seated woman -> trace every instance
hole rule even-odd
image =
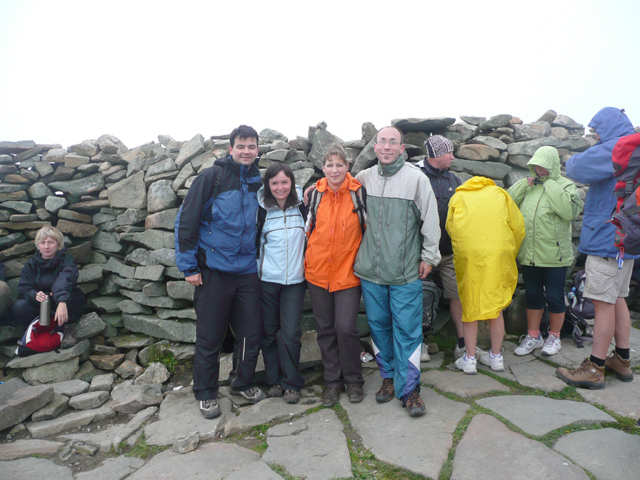
[[[54,314],[54,319],[60,328],[69,321],[75,321],[81,316],[85,301],[84,295],[77,287],[78,269],[72,257],[63,251],[63,234],[53,226],[44,226],[37,233],[34,241],[38,251],[27,262],[23,267],[18,286],[18,298],[12,306],[12,322],[16,325],[26,328],[40,313],[40,305],[49,295],[51,303],[51,310]]]
[[[466,353],[455,361],[455,366],[467,374],[477,374],[476,346],[478,326],[477,321],[490,321],[491,352],[480,352],[478,360],[495,371],[504,371],[502,344],[504,333],[504,321],[502,311],[510,304],[517,282],[518,275],[516,257],[525,234],[524,220],[518,208],[506,191],[496,185],[492,179],[475,176],[459,186],[450,201],[446,224],[446,228],[452,240],[455,270],[463,313],[463,325]]]
[[[268,397],[283,397],[286,403],[298,403],[304,380],[299,371],[301,344],[301,321],[305,290],[304,265],[305,235],[305,221],[306,209],[300,201],[303,192],[296,185],[292,169],[284,163],[274,163],[267,168],[262,186],[257,194],[260,207],[258,211],[258,275],[261,281],[261,311],[264,329],[264,334],[261,345],[265,368]]]

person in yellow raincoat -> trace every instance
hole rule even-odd
[[[517,206],[506,191],[499,187],[489,178],[474,176],[459,186],[450,201],[446,225],[446,229],[452,240],[454,261],[459,295],[462,303],[464,332],[466,353],[455,361],[456,367],[468,374],[477,374],[476,363],[477,321],[490,320],[491,352],[479,352],[479,361],[495,371],[504,371],[504,362],[501,352],[504,333],[504,320],[501,312],[511,303],[518,276],[516,257],[525,234],[524,220]]]

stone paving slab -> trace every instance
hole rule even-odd
[[[199,402],[194,396],[190,387],[179,391],[168,393],[160,406],[159,413],[159,420],[145,426],[144,431],[147,444],[152,445],[172,445],[176,439],[195,432],[199,432],[199,437],[203,440],[216,438],[217,431],[221,430],[227,416],[231,415],[231,403],[226,399],[219,399],[222,415],[215,419],[204,419],[199,410]]]
[[[254,405],[244,407],[240,410],[240,414],[236,416],[229,416],[224,425],[224,437],[228,436],[238,432],[245,431],[255,426],[279,420],[284,420],[296,415],[300,414],[311,408],[317,407],[320,404],[319,399],[309,399],[309,403],[288,404],[284,402],[282,398],[268,398]]]
[[[554,449],[562,453],[588,470],[599,480],[637,480],[640,476],[640,436],[628,434],[616,429],[607,428],[595,430],[575,432],[562,437],[554,444]]]
[[[38,422],[31,422],[25,425],[27,429],[33,438],[41,438],[53,435],[97,421],[114,416],[115,414],[114,410],[108,406],[104,406],[97,409],[72,412],[54,419]]]
[[[67,361],[72,358],[82,355],[89,351],[90,345],[89,340],[82,340],[72,347],[68,349],[62,349],[58,351],[54,351],[36,354],[25,357],[16,357],[9,362],[6,366],[8,368],[12,368],[19,369],[36,367],[52,363]]]
[[[130,476],[127,480],[196,479],[221,480],[250,463],[258,461],[260,457],[257,453],[233,444],[217,442],[202,445],[195,451],[185,454],[180,454],[167,450],[157,455],[150,460],[141,468]]]
[[[248,464],[241,469],[225,477],[225,480],[245,480],[249,479],[254,480],[283,480],[283,477],[282,477],[269,468],[267,464],[262,461],[257,461]]]
[[[640,379],[636,378],[633,382],[623,382],[619,380],[612,375],[605,376],[605,388],[600,390],[577,389],[578,393],[588,402],[601,404],[607,409],[620,415],[635,418],[640,418]]]
[[[11,379],[7,382],[0,385],[0,431],[17,424],[28,418],[34,412],[45,406],[52,400],[54,393],[52,387],[48,385],[32,386],[28,386],[18,379]]]
[[[569,462],[563,457],[539,442],[527,438],[510,430],[498,420],[488,415],[480,414],[474,416],[456,450],[451,478],[457,480],[474,480],[481,479],[504,480],[585,480],[589,478],[580,467]]]
[[[547,392],[561,391],[568,386],[561,380],[555,376],[555,368],[541,361],[533,361],[517,365],[512,365],[510,368],[517,382],[521,385],[541,390]]]
[[[51,384],[55,393],[67,396],[75,396],[84,393],[89,389],[90,385],[89,383],[79,379],[73,379],[71,380],[65,381]]]
[[[27,440],[17,440],[13,442],[2,444],[0,448],[0,460],[11,460],[36,455],[51,455],[56,453],[63,445],[63,443],[54,441],[42,440]]]
[[[490,372],[494,375],[514,381],[518,381],[512,371],[512,367],[529,364],[537,359],[533,355],[517,356],[513,352],[517,346],[514,342],[505,341],[503,344],[503,354],[505,369],[503,372],[496,372],[491,370],[490,367],[483,365],[478,361],[477,366],[478,370],[481,370]]]
[[[375,392],[380,388],[381,380],[379,375],[367,377],[364,386],[365,398],[360,404],[350,404],[346,398],[341,398],[341,405],[347,412],[350,422],[361,437],[365,446],[380,460],[431,478],[437,478],[440,470],[447,457],[452,444],[452,435],[457,425],[468,409],[468,405],[450,400],[428,388],[422,388],[421,394],[427,409],[427,415],[417,418],[410,418],[398,399],[394,399],[387,403],[379,404],[375,402]]]
[[[130,436],[137,430],[157,411],[157,407],[151,406],[135,414],[131,420],[124,424],[118,424],[104,430],[92,433],[82,433],[66,434],[60,435],[61,438],[70,440],[86,442],[99,447],[102,452],[109,452],[112,448],[117,450],[119,444]]]
[[[466,398],[487,393],[493,391],[510,392],[509,388],[491,377],[482,374],[468,375],[460,371],[453,372],[449,371],[433,370],[421,373],[421,384],[430,385],[440,390],[454,394]]]
[[[56,464],[50,460],[38,458],[23,458],[21,459],[6,461],[0,461],[0,478],[8,480],[30,480],[48,478],[46,479],[65,480],[73,480],[72,470],[65,466],[61,466]]]
[[[504,395],[477,400],[478,404],[497,413],[530,435],[542,436],[551,431],[564,426],[575,423],[585,424],[616,421],[613,417],[587,403],[568,400],[557,400],[535,395]]]
[[[92,470],[76,474],[74,480],[121,480],[123,479],[143,466],[145,462],[140,458],[120,456],[118,457],[106,459],[100,466]]]
[[[350,457],[345,436],[343,432],[343,425],[332,410],[324,409],[294,421],[273,426],[267,432],[268,447],[263,456],[263,462],[280,465],[291,475],[305,478],[309,480],[321,480],[331,478],[352,478]]]

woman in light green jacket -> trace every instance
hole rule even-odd
[[[526,355],[538,348],[542,348],[542,354],[553,355],[561,350],[560,333],[565,316],[564,287],[567,267],[572,265],[574,256],[572,241],[571,221],[575,219],[582,210],[583,202],[575,184],[560,174],[560,159],[557,149],[547,145],[538,149],[528,163],[530,176],[520,180],[510,187],[508,192],[520,209],[525,221],[526,235],[518,255],[518,260],[522,268],[526,294],[526,310],[528,329],[527,335],[515,350],[515,355]],[[546,302],[550,315],[550,331],[546,341],[541,338],[540,325]]]

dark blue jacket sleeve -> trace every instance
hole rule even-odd
[[[68,302],[72,292],[76,285],[79,273],[76,265],[72,257],[67,254],[64,258],[63,265],[52,285],[51,290],[53,294],[53,298],[56,303],[63,302]]]
[[[610,141],[595,145],[583,152],[574,155],[566,162],[566,176],[573,180],[587,185],[612,178],[614,173],[613,166],[611,159],[612,151],[615,141]]]
[[[36,290],[35,277],[35,265],[31,258],[23,267],[20,277],[18,285],[18,293],[20,297],[29,300],[35,301]]]
[[[179,270],[188,276],[200,272],[197,257],[199,243],[201,222],[206,206],[211,198],[215,181],[215,175],[221,174],[215,166],[207,169],[198,175],[191,186],[176,217],[174,236],[176,255],[176,264]]]

